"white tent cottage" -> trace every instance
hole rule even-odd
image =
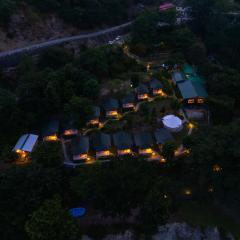
[[[183,127],[183,123],[181,119],[178,117],[174,115],[169,115],[165,116],[162,120],[163,124],[165,128],[172,132],[179,132],[181,131]]]

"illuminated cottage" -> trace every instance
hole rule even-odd
[[[121,131],[123,132],[119,132],[113,135],[113,140],[115,148],[116,147],[118,155],[120,156],[131,155],[133,154],[132,150],[133,146],[133,141],[132,137],[129,133],[125,132]]]
[[[27,158],[29,154],[30,153],[32,152],[36,145],[38,140],[38,136],[33,134],[26,134],[20,137],[20,138],[13,149],[13,151],[17,153],[20,158],[21,159],[23,160]]]
[[[172,135],[167,129],[163,128],[159,129],[156,129],[154,133],[154,135],[157,145],[161,148],[163,144],[167,142],[171,142],[175,141]]]
[[[165,96],[164,92],[163,91],[163,84],[157,79],[152,79],[149,84],[150,85],[151,93],[154,96]]]
[[[78,134],[78,130],[77,128],[74,120],[68,120],[64,122],[63,125],[63,136],[68,137],[70,137]]]
[[[203,85],[197,82],[193,82],[193,81],[188,80],[177,84],[179,90],[182,98],[183,102],[189,105],[190,104],[201,104],[205,103],[205,99],[206,99],[208,95]]]
[[[72,140],[71,150],[72,152],[72,158],[74,162],[79,162],[86,163],[89,158],[89,150],[90,146],[89,141],[89,137],[87,136],[80,136]]]
[[[90,138],[91,145],[92,147],[96,152],[96,158],[101,160],[108,159],[112,156],[111,149],[111,138],[109,134],[101,133],[95,133],[97,134],[93,134]]]
[[[44,127],[42,131],[42,136],[44,141],[56,141],[58,140],[59,126],[59,121],[57,120],[50,120]]]
[[[119,107],[119,103],[117,99],[111,98],[109,99],[108,99],[104,102],[103,106],[106,113],[106,117],[113,118],[117,118],[119,113],[118,114]]]
[[[123,110],[133,110],[135,107],[136,102],[135,95],[132,93],[127,94],[129,95],[124,96],[121,100],[121,102]]]
[[[152,155],[154,151],[153,150],[153,140],[152,136],[150,132],[145,132],[145,131],[143,132],[139,132],[134,134],[134,138],[135,144],[138,149],[138,151],[139,155],[146,156],[150,156]]]
[[[142,84],[141,84],[136,88],[137,96],[138,100],[148,100],[149,96],[149,90],[147,86],[148,85]]]
[[[87,124],[93,126],[98,126],[100,122],[100,114],[101,112],[99,107],[98,106],[94,106],[93,109],[93,114],[89,117],[88,122]]]

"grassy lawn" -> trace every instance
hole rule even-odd
[[[205,227],[210,226],[216,226],[226,231],[230,231],[236,238],[236,239],[240,240],[240,227],[231,217],[224,214],[221,210],[214,206],[210,203],[206,203],[188,202],[181,206],[179,213],[180,218],[184,221],[192,225],[196,225]]]

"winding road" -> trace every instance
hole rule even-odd
[[[9,65],[12,61],[12,63],[16,62],[19,57],[25,54],[35,54],[39,53],[39,51],[52,47],[72,42],[82,42],[99,37],[110,34],[117,33],[123,31],[127,29],[132,25],[133,21],[132,21],[113,27],[109,28],[95,32],[68,37],[61,38],[41,43],[35,44],[25,47],[11,50],[2,52],[0,52],[0,66]]]

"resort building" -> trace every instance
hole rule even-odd
[[[121,103],[123,110],[127,111],[129,110],[133,110],[135,108],[136,102],[135,95],[132,93],[130,93],[128,94],[121,99]]]
[[[74,120],[66,120],[63,124],[63,136],[68,137],[74,136],[78,134],[78,130],[76,126],[76,124]]]
[[[100,113],[101,115],[100,107],[96,106],[94,106],[93,109],[93,113],[89,118],[87,124],[88,125],[94,126],[98,126],[100,122]]]
[[[81,162],[86,163],[89,158],[89,150],[90,146],[89,141],[89,137],[87,136],[80,136],[72,140],[71,147],[72,154],[72,158],[74,162]]]
[[[163,96],[167,95],[163,92],[163,84],[157,79],[152,79],[149,84],[150,85],[151,93],[154,96]]]
[[[119,132],[113,135],[113,142],[115,147],[116,147],[118,155],[120,156],[131,155],[133,154],[132,150],[133,146],[133,141],[132,137],[129,133],[125,132]]]
[[[58,120],[50,120],[43,128],[42,132],[42,136],[44,141],[56,141],[58,140],[59,128],[60,125]]]
[[[148,100],[149,96],[149,90],[147,86],[148,85],[142,84],[141,84],[136,88],[137,96],[138,100]]]
[[[167,2],[162,4],[159,6],[159,11],[165,11],[176,8],[176,6],[174,4]]]
[[[172,73],[172,81],[175,85],[179,83],[184,82],[186,79],[183,73],[178,71],[176,71]]]
[[[138,151],[139,155],[146,156],[151,156],[154,151],[153,150],[153,140],[152,136],[150,132],[143,131],[134,134],[134,138],[135,144],[138,149]]]
[[[106,117],[111,118],[117,118],[119,115],[119,111],[118,113],[119,107],[119,103],[117,99],[111,98],[109,99],[108,99],[104,102],[103,106],[106,114]]]
[[[112,152],[111,151],[111,138],[109,134],[101,133],[97,133],[92,135],[91,134],[90,141],[92,147],[96,152],[96,158],[99,159],[108,159],[113,156]]]
[[[200,83],[188,80],[183,82],[182,82],[177,85],[180,92],[181,96],[183,102],[189,104],[201,104],[205,103],[205,99],[206,99],[208,95],[203,85]]]
[[[17,142],[14,148],[13,147],[13,151],[17,153],[20,159],[20,160],[24,160],[28,157],[29,153],[31,153],[37,144],[38,139],[38,135],[30,134],[24,134],[26,135],[21,136]]]
[[[172,135],[167,129],[162,128],[160,129],[156,129],[154,133],[155,140],[157,145],[161,148],[164,143],[169,142],[175,141]]]

